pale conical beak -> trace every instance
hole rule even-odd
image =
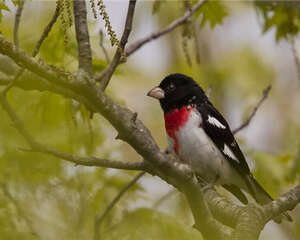
[[[147,94],[147,96],[154,97],[152,98],[159,99],[163,99],[165,96],[165,92],[159,87],[154,87],[154,88],[150,90]]]

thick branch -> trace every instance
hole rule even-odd
[[[267,98],[270,91],[272,87],[269,85],[268,87],[263,90],[262,96],[258,103],[257,104],[254,108],[251,114],[250,115],[243,124],[232,131],[233,133],[234,134],[235,134],[244,128],[248,126],[255,115],[257,111],[261,105],[266,99]]]
[[[38,63],[24,53],[13,47],[9,41],[0,36],[0,52],[4,53],[12,58],[18,65],[25,65],[33,72],[44,78],[49,84],[59,88],[60,93],[67,97],[71,97],[84,104],[95,112],[101,113],[116,129],[121,139],[125,141],[150,164],[150,166],[155,168],[155,174],[185,193],[191,205],[192,210],[195,217],[196,226],[202,229],[204,234],[211,235],[204,229],[209,229],[219,236],[223,235],[227,235],[222,226],[213,219],[209,210],[204,202],[202,194],[199,191],[199,185],[193,177],[191,170],[182,164],[179,164],[161,151],[152,137],[150,132],[136,116],[136,115],[128,109],[115,102],[93,85],[87,77],[79,73],[73,76],[58,72],[47,65]]]
[[[205,200],[204,201],[203,195],[199,187],[191,186],[184,186],[184,193],[187,198],[190,207],[195,221],[194,227],[200,231],[203,235],[205,239],[220,239],[224,240],[228,239],[231,234],[230,229],[223,225],[219,221],[215,220],[210,211]]]
[[[9,57],[18,65],[21,67],[33,72],[38,75],[46,79],[52,79],[51,81],[54,83],[71,87],[73,83],[68,83],[67,79],[68,73],[59,70],[49,65],[42,61],[29,56],[22,50],[20,49],[18,50],[11,42],[6,39],[1,35],[0,36],[0,53]]]
[[[291,210],[293,210],[300,202],[300,185],[298,185],[277,199],[268,204],[264,206],[265,217],[266,221],[267,221],[279,215],[284,212]]]
[[[242,210],[237,222],[237,224],[235,230],[232,235],[231,240],[239,240],[243,239],[252,240],[257,240],[261,231],[262,230],[264,226],[263,221],[264,216],[263,218],[264,213],[263,213],[262,209],[255,205],[250,203]]]
[[[101,80],[101,84],[100,86],[103,91],[105,90],[115,70],[119,63],[120,63],[121,59],[122,52],[124,52],[125,46],[128,40],[132,27],[133,20],[136,2],[136,0],[130,0],[129,3],[126,20],[123,32],[120,43],[120,47],[117,50],[111,62],[106,69],[105,69],[97,76],[96,77],[97,80]]]
[[[24,6],[24,0],[21,0],[17,8],[15,17],[14,28],[14,43],[16,47],[19,47],[19,36],[18,38],[19,32],[19,27],[20,23],[23,10]]]
[[[97,215],[95,218],[94,232],[94,240],[99,240],[100,230],[101,223],[102,223],[104,219],[112,209],[119,201],[126,192],[143,176],[144,176],[146,172],[142,172],[138,174],[127,184],[127,185],[123,187],[119,193],[117,195],[109,204],[104,210],[100,216]]]
[[[127,47],[125,52],[127,57],[128,56],[129,56],[137,50],[147,43],[164,35],[170,32],[179,26],[187,22],[192,15],[200,8],[201,8],[206,1],[207,0],[200,0],[198,3],[193,6],[191,10],[189,10],[181,17],[173,21],[172,23],[165,27],[137,41],[133,43],[129,46]]]
[[[241,211],[245,208],[234,204],[223,196],[220,195],[216,190],[212,188],[213,189],[207,189],[204,194],[204,195],[205,200],[209,206],[211,212],[216,219],[224,224],[233,228],[236,226],[239,215],[240,217]]]
[[[74,10],[75,28],[78,47],[79,68],[85,70],[91,77],[92,73],[92,55],[91,51],[89,35],[87,23],[87,18],[86,1],[84,0],[74,0],[73,2]]]
[[[284,194],[276,200],[273,201],[266,205],[262,207],[256,206],[250,204],[242,210],[238,219],[236,227],[232,237],[233,240],[246,239],[253,240],[257,240],[261,231],[267,222],[281,214],[296,207],[296,205],[300,203],[300,185],[297,185],[296,187]],[[255,219],[255,221],[252,220]]]

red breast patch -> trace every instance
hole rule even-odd
[[[187,121],[189,118],[190,113],[193,108],[190,106],[185,106],[180,109],[176,109],[173,111],[164,115],[165,122],[165,126],[168,136],[172,138],[174,141],[174,150],[177,155],[179,151],[178,137],[177,139],[176,133],[180,128],[180,127],[184,126]]]

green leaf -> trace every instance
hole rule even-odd
[[[211,28],[213,28],[218,24],[222,24],[223,19],[228,15],[228,12],[224,4],[220,1],[219,0],[215,1],[209,0],[211,1],[206,2],[198,11],[195,15],[195,17],[197,17],[202,14],[202,18],[201,27],[203,27],[208,23],[210,24]]]
[[[3,0],[0,0],[0,10],[3,10],[10,11],[10,10],[6,5]]]
[[[181,223],[175,218],[151,209],[141,208],[129,213],[124,216],[122,221],[113,228],[113,231],[104,231],[103,240],[123,240],[127,239],[134,240],[141,240],[139,239],[148,240],[202,240],[201,234],[190,226],[186,224]]]
[[[297,35],[300,30],[300,17],[299,10],[300,12],[299,3],[290,1],[282,2],[267,1],[267,2],[256,1],[255,5],[258,11],[261,15],[263,20],[263,32],[266,32],[272,28],[276,28],[276,41],[279,41],[281,39],[288,38],[289,35]]]
[[[0,0],[0,23],[2,19],[2,10],[9,11],[11,10],[6,6],[6,3],[5,5],[4,0]]]
[[[299,177],[300,167],[300,146],[298,150],[292,159],[292,162],[290,170],[287,176],[287,179],[290,181],[296,180],[295,179],[298,175]]]
[[[249,154],[251,154],[255,162],[255,169],[254,174],[258,181],[270,194],[270,195],[274,197],[280,193],[284,187],[286,173],[288,172],[288,163],[292,156],[288,154],[286,155],[275,155],[264,152],[253,152]]]
[[[92,62],[93,68],[93,72],[96,73],[101,71],[107,66],[107,62],[102,59],[93,58]]]
[[[21,0],[12,0],[12,3],[16,6],[21,6],[22,3]]]
[[[153,2],[152,9],[152,15],[155,15],[160,10],[162,3],[164,3],[167,1],[163,0],[156,0]]]

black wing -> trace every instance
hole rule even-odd
[[[200,113],[202,117],[202,127],[207,135],[208,135],[226,159],[228,159],[231,165],[243,176],[250,174],[250,170],[243,154],[239,147],[239,146],[234,137],[227,122],[224,118],[213,106],[210,102],[206,102],[205,104],[201,104],[197,105],[197,109]]]
[[[248,201],[244,193],[236,186],[232,184],[233,185],[227,185],[225,184],[221,186],[223,186],[223,187],[234,195],[238,199],[244,204],[248,204]]]

